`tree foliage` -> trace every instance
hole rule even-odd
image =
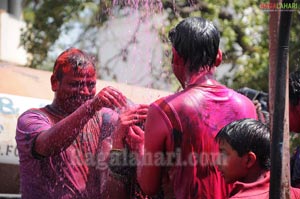
[[[24,13],[24,18],[27,24],[26,29],[22,34],[22,41],[25,48],[32,56],[30,63],[30,67],[36,68],[42,64],[47,57],[48,50],[51,46],[59,37],[61,33],[61,27],[65,22],[70,20],[73,16],[78,14],[79,11],[83,9],[83,5],[79,1],[73,0],[69,1],[69,5],[62,4],[61,1],[57,0],[33,1],[28,0],[23,2],[25,6]]]
[[[234,88],[238,88],[246,86],[259,90],[268,91],[268,60],[269,56],[268,49],[269,45],[268,34],[268,27],[269,13],[260,9],[260,4],[264,1],[254,0],[248,0],[238,1],[226,0],[222,1],[216,0],[204,0],[200,1],[194,0],[160,0],[148,1],[138,0],[134,1],[116,0],[96,0],[92,1],[74,0],[65,1],[53,0],[38,0],[32,1],[28,0],[24,2],[24,18],[27,25],[27,29],[23,31],[22,40],[25,48],[32,56],[30,63],[30,67],[37,68],[45,68],[49,50],[59,37],[63,31],[66,32],[72,28],[72,22],[79,23],[83,30],[75,43],[83,43],[89,40],[92,46],[97,38],[92,36],[91,31],[99,31],[95,27],[99,28],[104,26],[111,16],[118,17],[129,14],[121,11],[126,8],[137,9],[144,13],[150,10],[152,15],[158,13],[167,15],[166,22],[158,30],[161,39],[164,52],[164,57],[162,63],[162,67],[151,71],[153,77],[157,80],[163,77],[165,81],[176,85],[171,71],[170,62],[170,46],[168,42],[167,35],[168,31],[183,18],[190,16],[201,16],[211,20],[217,25],[221,33],[221,48],[224,54],[224,59],[223,64],[229,65],[230,69],[223,77],[222,82]],[[290,43],[290,64],[293,70],[298,67],[300,46],[299,45],[299,31],[300,27],[299,20],[300,16],[299,11],[293,13],[293,18]],[[129,44],[136,42],[134,34],[130,43],[124,47],[118,55],[125,61],[128,54],[128,50]],[[101,70],[111,71],[111,69],[104,64]],[[160,88],[160,86],[153,83],[152,87],[156,88]],[[141,15],[142,22],[145,15]],[[83,12],[89,14],[82,15]]]

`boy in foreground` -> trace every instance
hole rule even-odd
[[[252,119],[243,119],[241,120],[235,121],[227,125],[219,131],[215,139],[219,144],[219,152],[218,167],[226,183],[234,183],[233,188],[229,195],[229,198],[245,198],[249,199],[254,198],[267,199],[269,198],[270,164],[270,131],[268,127],[259,121]],[[300,198],[300,189],[290,188],[290,198],[295,199]]]

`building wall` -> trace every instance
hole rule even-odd
[[[17,19],[21,19],[22,15],[22,0],[0,0],[0,9],[4,10],[8,13],[15,17]]]
[[[20,65],[26,65],[27,61],[28,55],[24,48],[20,46],[20,42],[21,28],[25,28],[25,22],[19,19],[3,10],[0,10],[0,61],[3,61],[12,63]]]

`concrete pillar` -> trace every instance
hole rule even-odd
[[[7,11],[8,9],[8,0],[0,0],[0,9]]]
[[[21,19],[22,13],[22,0],[8,0],[8,12],[17,18],[17,19]]]

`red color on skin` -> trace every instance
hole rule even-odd
[[[136,139],[131,139],[134,135],[133,131],[133,127],[136,131],[134,132],[139,134],[137,135],[143,134],[143,128],[147,114],[149,106],[150,105],[142,104],[141,105],[137,105],[121,110],[120,114],[119,115],[119,121],[118,123],[116,132],[114,133],[112,137],[113,141],[113,148],[118,148],[116,149],[124,148],[124,139],[126,136],[126,141],[129,145],[129,147],[134,146],[136,141]]]
[[[224,140],[221,140],[219,144],[220,157],[220,161],[218,165],[218,168],[224,178],[226,183],[233,183],[236,181],[241,181],[246,175],[247,177],[247,172],[248,170],[245,164],[244,156],[240,157],[236,151]]]
[[[61,81],[57,80],[53,75],[52,77],[52,90],[56,92],[55,95],[54,105],[58,108],[67,113],[71,113],[74,111],[86,101],[93,98],[96,92],[96,72],[94,66],[90,63],[84,68],[78,68],[78,71],[71,70],[72,66],[68,65],[64,68],[68,69],[66,73],[63,73],[63,77]]]
[[[83,52],[77,49],[72,48],[63,52],[58,58],[55,64],[54,74],[51,77],[51,83],[52,89],[55,93],[55,97],[50,107],[54,111],[61,115],[65,119],[58,124],[60,125],[56,125],[45,132],[40,134],[37,138],[35,148],[38,153],[45,156],[48,156],[56,152],[69,145],[71,142],[77,135],[84,125],[96,112],[105,107],[108,108],[120,108],[126,106],[126,98],[117,90],[111,87],[104,87],[96,96],[96,73],[93,61]],[[66,132],[64,128],[68,128],[70,131]],[[56,145],[51,144],[56,142]]]
[[[216,58],[215,65],[216,67],[220,65],[222,61],[222,56],[223,58],[221,49],[218,49],[218,53]]]
[[[93,98],[96,92],[96,73],[94,64],[90,57],[84,54],[78,49],[74,48],[70,48],[62,53],[56,60],[51,81],[52,89],[55,93],[55,98],[52,106],[67,114],[69,114],[73,112],[86,101]]]
[[[185,86],[186,79],[186,75],[185,68],[181,66],[185,66],[184,59],[179,56],[175,48],[173,46],[172,48],[173,55],[172,62],[172,67],[174,74],[179,81],[182,87],[184,88]]]
[[[184,90],[168,97],[164,98],[165,102],[169,104],[175,114],[181,123],[183,129],[180,149],[181,153],[181,160],[190,162],[191,156],[195,158],[200,157],[204,154],[209,154],[216,155],[218,152],[218,146],[213,139],[220,129],[227,124],[235,120],[245,118],[257,118],[256,111],[254,104],[246,97],[237,93],[231,89],[227,88],[214,80],[212,71],[201,71],[203,72],[191,74],[189,83]],[[177,198],[201,198],[204,194],[206,198],[223,198],[227,195],[229,190],[217,169],[217,165],[211,166],[206,164],[201,164],[201,157],[200,164],[196,166],[194,161],[190,166],[170,166],[167,173],[160,166],[154,165],[148,165],[141,163],[142,166],[138,168],[138,180],[143,191],[148,194],[156,194],[165,180],[170,179],[166,184],[173,186],[167,190],[173,190],[173,195]],[[174,152],[174,139],[172,123],[161,108],[156,102],[150,106],[146,121],[144,144],[145,154],[156,154],[162,152]]]
[[[55,97],[51,105],[47,106],[36,111],[28,110],[19,118],[17,126],[17,134],[16,139],[20,156],[20,163],[23,192],[24,198],[65,198],[92,198],[101,197],[98,188],[100,188],[99,182],[96,179],[99,174],[91,164],[89,157],[95,157],[98,149],[100,139],[102,135],[110,135],[117,120],[117,113],[110,109],[106,109],[108,117],[107,126],[106,130],[102,128],[103,115],[106,108],[121,108],[126,106],[126,98],[117,90],[108,86],[95,95],[96,73],[93,61],[86,55],[78,49],[72,48],[63,52],[57,59],[51,81],[52,90],[55,92]],[[79,158],[81,164],[72,165],[69,160]]]
[[[135,136],[129,136],[136,141],[132,147],[137,149],[138,158],[138,181],[142,189],[146,194],[151,195],[156,194],[163,187],[166,198],[189,198],[198,199],[202,198],[221,199],[225,198],[229,192],[230,186],[226,185],[224,180],[218,171],[216,163],[210,160],[202,162],[205,155],[211,155],[216,157],[218,153],[218,144],[214,141],[214,137],[220,129],[232,121],[244,118],[252,118],[257,119],[256,110],[254,104],[246,97],[222,85],[214,79],[215,66],[209,70],[205,69],[200,71],[192,72],[187,69],[187,65],[174,48],[172,48],[173,56],[172,62],[173,72],[185,90],[161,99],[151,104],[147,116],[145,128],[145,133],[143,134],[132,129]],[[173,164],[169,165],[167,170],[161,165],[157,165],[155,156],[159,154],[170,154],[174,153],[175,139],[179,140],[180,164]],[[180,133],[174,134],[174,123],[160,104],[162,99],[168,104],[171,110],[181,125]],[[222,57],[221,52],[219,50],[215,65],[221,64]],[[152,153],[153,164],[147,162]],[[147,155],[147,158],[143,159],[143,154]]]
[[[79,67],[80,68],[84,68],[88,62],[90,65],[92,62],[91,58],[84,54],[78,49],[74,48],[70,48],[62,53],[57,59],[55,63],[53,71],[53,75],[56,76],[56,75],[61,69],[62,73],[66,73],[70,71],[73,68]]]
[[[184,64],[184,59],[179,55],[174,47],[172,47],[172,51],[173,55],[172,60],[172,66],[173,72],[176,77],[180,83],[183,89],[184,88],[186,87],[187,77],[188,75],[189,77],[189,71],[184,67],[186,64],[185,62]],[[218,49],[218,53],[216,58],[215,65],[216,67],[220,65],[222,61],[222,53],[221,49]],[[202,71],[202,73],[211,73],[213,76],[214,70],[215,72],[215,67],[212,67],[210,71]]]

